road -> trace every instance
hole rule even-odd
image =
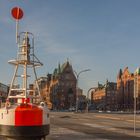
[[[134,135],[133,114],[122,114],[102,113],[84,113],[64,112],[50,112],[50,118],[51,124],[50,135],[46,136],[46,140],[140,140],[140,113],[136,118],[136,132]],[[0,140],[5,140],[4,138],[0,137]]]
[[[63,112],[52,112],[50,113],[51,121],[51,128],[50,135],[46,137],[46,140],[140,140],[140,113],[136,118],[136,132],[134,135],[133,118],[133,114],[124,114],[98,113],[83,113]]]

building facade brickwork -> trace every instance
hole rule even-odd
[[[50,88],[51,101],[53,104],[53,109],[60,109],[58,110],[68,109],[72,107],[75,107],[76,97],[76,77],[75,77],[73,69],[71,64],[70,64],[68,60],[67,62],[62,65],[63,66],[58,65],[58,68],[54,70],[54,74],[53,72]]]
[[[117,82],[110,82],[106,81],[106,84],[102,85],[98,83],[98,87],[94,88],[92,89],[94,89],[91,93],[91,103],[95,105],[96,109],[105,110],[115,110],[113,111],[122,110],[126,111],[129,110],[133,110],[134,108],[134,98],[135,94],[133,93],[136,93],[136,100],[137,110],[140,110],[140,68],[137,69],[135,73],[130,73],[128,69],[128,67],[127,66],[124,70],[120,69],[118,74],[117,77]],[[75,75],[71,64],[67,61],[62,65],[59,64],[57,68],[55,68],[53,73],[52,74],[48,74],[47,77],[40,77],[38,80],[41,93],[42,96],[48,105],[50,109],[63,110],[71,108],[76,106],[76,88],[77,80]],[[78,86],[78,94],[79,98],[78,105],[79,108],[84,108],[82,107],[83,105],[85,109],[85,105],[87,101],[81,89],[80,90]],[[32,86],[29,88],[33,88]]]
[[[98,84],[98,88],[92,91],[91,97],[92,101],[96,106],[97,109],[108,110],[114,110],[133,111],[134,107],[134,96],[136,96],[136,102],[137,110],[140,110],[140,68],[137,69],[135,73],[130,73],[128,68],[127,66],[124,70],[120,69],[118,74],[117,77],[117,83],[109,82],[103,86],[102,86]]]
[[[134,87],[134,74],[129,72],[128,68],[127,66],[124,70],[123,72],[120,68],[120,70],[117,77],[117,106],[118,110],[129,110],[133,109],[133,103]]]
[[[48,74],[46,78],[40,80],[40,84],[41,94],[45,100],[48,105],[50,109],[59,110],[63,110],[68,109],[72,107],[75,107],[76,101],[76,84],[77,80],[74,73],[72,66],[69,62],[69,60],[62,65],[59,64],[57,68],[55,68],[53,74]]]
[[[96,107],[96,109],[101,110],[115,110],[116,106],[116,101],[117,103],[116,98],[117,88],[117,84],[113,82],[109,82],[107,80],[105,85],[98,84],[98,87],[94,89],[91,93],[91,96],[92,102]]]
[[[0,106],[3,105],[1,104],[5,102],[8,95],[9,90],[9,86],[6,85],[2,83],[0,83]]]

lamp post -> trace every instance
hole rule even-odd
[[[92,87],[94,88],[90,88],[87,93],[87,106],[86,110],[88,114],[88,109],[89,101],[88,103],[89,99],[89,94],[91,90],[94,90],[95,93],[96,87]],[[91,105],[91,102],[90,103]]]
[[[137,78],[139,78],[140,68],[137,68],[134,74],[135,74],[134,77],[134,135],[136,132],[136,119],[137,105],[137,100],[139,92],[139,82],[138,84],[139,79]]]
[[[83,70],[78,73],[75,71],[74,72],[76,76],[76,106],[75,111],[78,112],[78,82],[80,74],[84,72],[90,71],[90,69],[87,69]]]

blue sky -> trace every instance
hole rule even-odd
[[[79,85],[86,93],[89,88],[96,86],[98,82],[105,83],[106,79],[115,82],[117,74],[120,68],[124,69],[127,65],[132,73],[140,64],[139,57],[140,59],[140,1],[138,0],[0,0],[0,53],[0,83],[9,84],[11,80],[14,68],[6,62],[9,60],[16,57],[15,29],[15,22],[11,16],[10,12],[13,7],[18,6],[24,10],[24,18],[20,22],[20,31],[31,31],[35,36],[35,40],[36,54],[44,66],[37,70],[39,76],[44,76],[48,73],[52,73],[54,69],[59,63],[63,64],[68,58],[74,69],[77,73],[85,69],[91,69],[91,71],[80,74],[79,81]]]

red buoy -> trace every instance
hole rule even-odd
[[[43,110],[39,107],[31,104],[22,104],[16,108],[15,113],[15,126],[39,126],[43,124],[43,116],[42,118],[43,114]]]
[[[22,32],[18,35],[18,25],[19,21],[23,16],[23,10],[18,7],[14,7],[11,11],[11,13],[14,19],[16,19],[16,38],[18,46],[17,59],[13,60],[10,60],[9,63],[13,64],[16,68],[14,73],[14,77],[10,85],[8,96],[6,101],[5,106],[1,107],[0,110],[0,136],[2,136],[7,140],[45,140],[45,137],[49,134],[50,130],[50,124],[49,111],[47,106],[41,95],[39,87],[38,80],[36,73],[36,67],[41,66],[43,65],[35,55],[34,52],[34,36],[32,33],[28,32]],[[31,76],[29,71],[29,67],[33,69],[34,72],[35,82],[34,81],[31,87],[30,84],[28,80]],[[21,68],[19,72],[19,67],[21,67]],[[16,82],[19,81],[19,83]]]
[[[23,17],[23,13],[22,9],[18,7],[14,7],[11,11],[11,13],[14,19],[18,20],[22,18]]]

